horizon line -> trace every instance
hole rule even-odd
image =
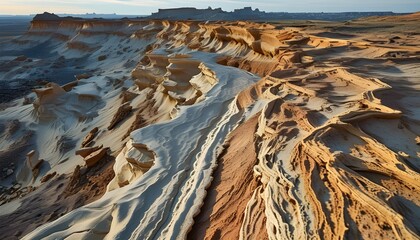
[[[412,11],[408,12],[392,11],[379,10],[377,11],[295,11],[291,12],[287,11],[277,12],[266,12],[265,10],[265,13],[365,13],[375,13],[375,12],[379,13],[383,12],[398,13],[407,14],[420,12],[420,11]],[[147,14],[134,14],[114,13],[97,13],[93,12],[91,13],[87,12],[83,13],[61,13],[47,12],[57,15],[110,15],[116,15],[137,16],[149,16],[153,13]],[[4,14],[0,13],[0,16],[34,16],[38,14],[42,14],[46,12],[44,12],[40,13],[18,14]],[[225,11],[228,13],[233,13],[233,11]],[[169,9],[175,9],[173,8],[166,8]],[[166,9],[161,9],[164,10]]]

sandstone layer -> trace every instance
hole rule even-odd
[[[337,239],[418,239],[420,235],[420,49],[419,14],[401,16],[369,18],[340,23],[311,21],[258,23],[237,21],[213,22],[128,19],[114,20],[59,18],[44,19],[35,18],[26,34],[1,46],[0,50],[11,56],[1,58],[0,78],[12,81],[38,74],[38,68],[51,68],[60,71],[77,69],[78,74],[72,81],[40,82],[40,86],[24,97],[4,104],[0,109],[0,160],[1,174],[0,239]]]

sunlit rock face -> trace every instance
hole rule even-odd
[[[349,23],[285,24],[278,23],[177,21],[128,19],[114,20],[58,18],[51,15],[35,18],[26,34],[0,47],[20,57],[9,59],[0,72],[2,79],[28,78],[41,73],[36,68],[52,68],[56,76],[22,97],[7,103],[0,111],[0,161],[3,171],[1,181],[7,188],[1,190],[0,236],[29,239],[328,239],[417,239],[420,234],[420,169],[419,54],[418,14],[408,16],[366,19]],[[69,81],[60,82],[60,71],[69,71],[77,76]],[[388,22],[393,28],[383,28],[382,22]],[[373,25],[381,31],[371,33]]]

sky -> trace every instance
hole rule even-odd
[[[174,0],[0,0],[0,14],[24,15],[44,12],[80,14],[85,13],[111,13],[133,15],[148,15],[153,12],[156,12],[160,8],[191,7],[204,8],[210,7],[215,8],[219,7],[227,11],[248,6],[269,12],[332,12],[355,11],[383,11],[406,12],[413,12],[420,11],[420,0],[318,0],[275,0],[255,1],[245,0],[241,1],[237,0],[194,0],[190,1]]]

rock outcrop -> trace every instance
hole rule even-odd
[[[16,178],[17,181],[25,185],[26,185],[36,180],[39,174],[40,168],[42,164],[44,161],[43,159],[39,159],[39,154],[36,150],[32,150],[26,154],[26,159],[23,166],[21,168],[19,172],[17,173]]]
[[[107,153],[109,149],[110,148],[102,148],[100,149],[95,151],[90,154],[84,158],[84,160],[86,164],[87,167],[91,167],[93,166],[104,157]]]

